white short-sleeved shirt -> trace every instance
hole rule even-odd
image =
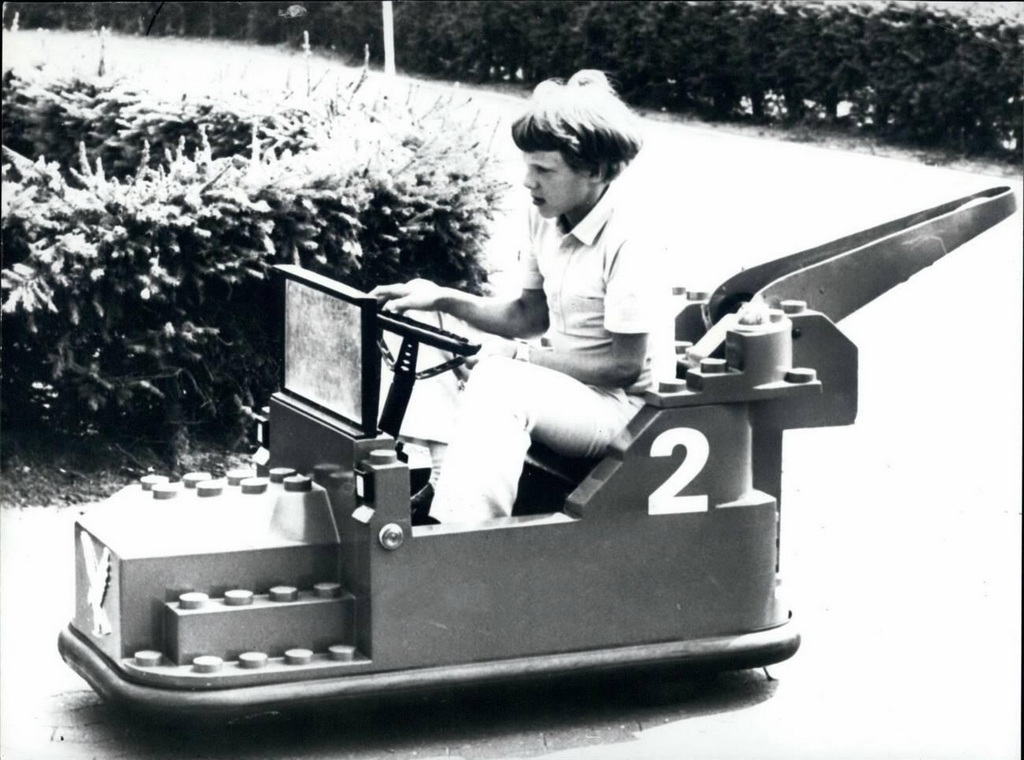
[[[523,289],[541,289],[545,292],[550,324],[547,336],[553,349],[596,353],[612,344],[612,333],[656,333],[659,320],[665,319],[665,297],[669,289],[665,283],[659,283],[660,247],[645,241],[645,225],[625,210],[614,182],[595,207],[573,228],[566,232],[556,219],[545,219],[532,207],[529,212],[529,238],[523,253]],[[641,394],[651,386],[652,341],[649,341],[643,372],[637,382],[625,389],[628,394]]]

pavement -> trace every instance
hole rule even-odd
[[[128,718],[105,705],[58,659],[55,637],[71,615],[72,509],[4,509],[0,514],[0,747],[1,760],[85,760],[89,758],[466,758],[778,760],[994,760],[1020,757],[1022,224],[1021,212],[844,320],[840,327],[860,348],[860,415],[853,427],[788,432],[784,452],[782,573],[804,644],[794,658],[766,670],[733,672],[708,681],[675,678],[442,695],[423,700],[298,715],[265,717],[226,726],[156,725]],[[707,290],[741,267],[795,251],[991,186],[1011,184],[1021,199],[1021,183],[862,154],[839,153],[807,145],[750,139],[707,128],[651,121],[649,145],[631,180],[649,197],[653,217],[662,221],[675,254],[664,275],[675,283]],[[496,240],[505,241],[508,228],[497,224]]]

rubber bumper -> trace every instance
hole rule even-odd
[[[708,672],[762,667],[791,658],[800,646],[800,637],[791,620],[778,627],[749,633],[686,641],[659,643],[440,667],[305,680],[238,688],[191,690],[161,688],[128,681],[107,657],[99,652],[70,625],[60,632],[57,646],[62,657],[105,701],[130,711],[156,717],[191,718],[217,720],[336,702],[400,695],[406,693],[573,676],[601,675],[618,671],[657,669]]]

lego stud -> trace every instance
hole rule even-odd
[[[700,363],[700,370],[702,374],[724,374],[727,370],[727,365],[726,360],[715,358],[703,358]]]
[[[397,452],[391,449],[378,449],[370,452],[369,457],[370,463],[374,465],[384,465],[391,464],[397,461]]]
[[[803,312],[808,307],[804,300],[791,299],[780,301],[780,306],[785,314],[798,314]]]
[[[193,663],[193,671],[200,673],[212,673],[220,671],[223,666],[223,661],[221,657],[206,655],[194,658]]]
[[[675,352],[676,356],[684,357],[687,353],[694,345],[692,341],[675,341]]]
[[[268,662],[268,655],[262,652],[246,652],[239,655],[238,659],[238,663],[241,668],[248,669],[257,669],[265,667]]]
[[[340,596],[341,590],[340,584],[332,582],[322,582],[314,585],[314,589],[315,595],[319,598],[332,598]]]
[[[277,483],[282,483],[286,478],[295,474],[296,472],[293,468],[285,467],[277,467],[269,469],[270,482]]]
[[[154,499],[161,500],[167,500],[176,497],[180,489],[179,483],[159,483],[152,486],[152,494]]]
[[[354,659],[355,653],[355,647],[347,645],[338,644],[328,647],[328,654],[330,659],[336,661],[350,662]]]
[[[685,381],[675,380],[660,380],[658,388],[659,392],[664,393],[673,393],[685,391],[687,387]]]
[[[269,591],[269,597],[272,602],[290,602],[298,600],[298,590],[292,586],[274,586]]]
[[[191,472],[185,474],[182,478],[182,482],[185,488],[190,489],[196,488],[197,484],[201,482],[207,481],[212,479],[212,474],[208,472]]]
[[[799,384],[810,383],[816,381],[816,370],[812,368],[792,368],[785,373],[785,381],[790,383]]]
[[[769,318],[771,323],[778,323],[782,321],[785,317],[785,313],[780,309],[769,309]]]
[[[269,481],[265,478],[256,477],[243,480],[240,484],[241,490],[243,494],[261,494],[267,491]]]
[[[187,592],[179,595],[179,604],[181,609],[198,609],[202,607],[209,601],[209,597],[206,593],[198,592]]]
[[[687,300],[695,302],[708,300],[709,294],[705,291],[687,291],[686,296]]]
[[[241,589],[233,589],[225,592],[223,600],[225,605],[230,606],[244,606],[252,604],[254,596],[252,591]]]
[[[134,653],[134,660],[136,665],[142,667],[154,667],[160,665],[162,658],[162,653],[158,651],[148,650],[143,650]]]
[[[155,485],[161,484],[165,484],[169,482],[169,478],[166,476],[152,474],[148,474],[141,477],[140,481],[143,491],[151,491]]]
[[[284,487],[286,492],[306,492],[311,490],[312,484],[312,479],[307,476],[295,474],[287,477],[283,479]]]
[[[228,485],[233,486],[238,486],[244,480],[256,477],[257,474],[255,470],[248,468],[237,468],[228,471],[226,474]]]
[[[404,533],[400,525],[394,523],[390,523],[383,526],[379,533],[379,541],[384,548],[390,551],[398,549],[404,541]]]
[[[672,286],[672,296],[684,296],[687,292],[687,288],[680,286]]]
[[[224,482],[220,480],[210,480],[197,483],[196,490],[199,497],[213,497],[221,495],[224,489]]]
[[[285,663],[289,665],[303,665],[308,664],[312,661],[313,653],[310,649],[296,648],[287,650],[284,654]]]

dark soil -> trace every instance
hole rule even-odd
[[[43,434],[4,430],[0,460],[0,507],[58,507],[101,500],[146,474],[157,473],[176,479],[189,471],[205,471],[221,477],[226,470],[249,463],[249,454],[244,451],[233,451],[222,443],[192,443],[187,451],[179,455],[177,464],[170,462],[167,457],[138,442],[121,442],[96,438],[74,439],[60,438]]]

